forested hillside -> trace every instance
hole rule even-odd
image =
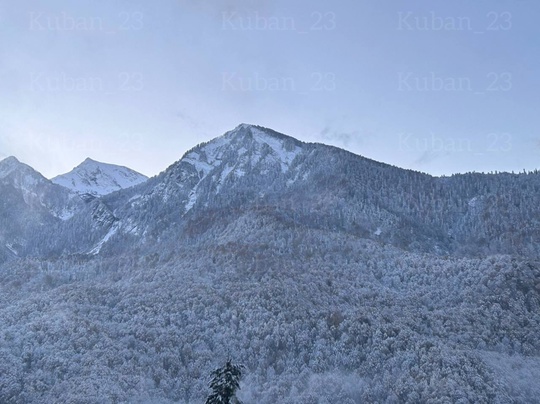
[[[17,161],[0,161],[0,402],[4,403],[138,403],[202,403],[207,396],[210,372],[229,358],[246,366],[238,396],[246,403],[354,403],[377,402],[535,403],[540,395],[540,343],[539,174],[470,174],[439,178],[382,164],[330,146],[303,143],[265,128],[242,125],[223,136],[193,148],[161,174],[138,185],[99,197],[83,198],[75,192],[51,183]]]

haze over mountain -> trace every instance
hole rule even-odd
[[[0,263],[9,257],[37,253],[38,240],[47,237],[50,231],[56,224],[70,219],[84,207],[82,201],[66,189],[52,183],[32,168],[20,162],[13,156],[0,161],[0,216],[1,220],[0,231]]]
[[[5,326],[0,338],[0,369],[6,376],[0,382],[0,402],[68,402],[83,394],[93,402],[201,402],[205,397],[206,375],[230,355],[247,366],[242,397],[246,403],[381,402],[538,402],[540,369],[540,263],[540,173],[466,174],[440,178],[376,162],[334,147],[300,141],[266,128],[243,124],[220,137],[194,147],[162,173],[124,188],[118,179],[126,169],[107,171],[102,163],[87,161],[69,174],[71,189],[59,186],[12,157],[0,162],[0,322]]]

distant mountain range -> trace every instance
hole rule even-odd
[[[97,197],[144,182],[148,178],[128,168],[98,162],[88,159],[68,173],[48,180],[32,168],[12,156],[0,161],[0,196],[2,203],[0,209],[4,220],[0,229],[0,262],[10,257],[31,255],[40,256],[51,256],[71,251],[72,237],[78,238],[73,232],[73,226],[82,221],[91,222],[92,229],[85,228],[87,232],[100,234],[107,230],[112,219],[106,215],[107,209],[100,201],[91,202]],[[51,231],[58,232],[53,240],[50,236]],[[103,224],[100,220],[106,220],[105,229],[101,229]],[[91,237],[90,233],[81,237]]]
[[[239,398],[246,403],[408,403],[431,402],[539,403],[540,387],[540,173],[462,174],[439,178],[377,162],[329,145],[303,142],[267,128],[243,124],[215,139],[196,146],[160,174],[149,179],[127,168],[87,160],[70,172],[50,180],[11,156],[0,163],[0,403],[92,402],[183,403],[205,402],[209,373],[229,358],[246,365]]]
[[[440,178],[376,162],[334,147],[303,142],[266,128],[243,124],[224,135],[194,148],[164,172],[150,180],[129,168],[102,163],[88,159],[68,173],[49,180],[12,157],[0,162],[0,170],[6,211],[15,216],[37,204],[31,215],[41,215],[37,222],[52,223],[57,239],[63,241],[62,253],[88,253],[109,246],[113,252],[133,244],[148,247],[151,243],[175,240],[179,237],[212,237],[205,232],[245,211],[265,210],[291,225],[339,231],[391,244],[406,250],[446,255],[463,255],[476,256],[499,253],[513,253],[535,257],[540,253],[540,173],[518,174],[463,174]],[[28,221],[15,217],[19,225],[13,230],[2,229],[3,246],[25,245],[27,248],[4,247],[19,253],[49,257],[60,251],[50,245],[49,230],[42,232],[35,228],[36,220]],[[84,233],[81,237],[73,235],[77,230]],[[205,222],[212,223],[208,228],[200,225]],[[21,208],[19,200],[26,201]]]

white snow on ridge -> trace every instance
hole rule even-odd
[[[230,141],[229,136],[232,132],[228,132],[228,133],[211,141],[203,147],[207,157],[207,163],[212,166],[214,166],[214,164],[217,160],[221,160],[222,156],[220,152],[223,148],[223,147],[228,145]]]
[[[274,152],[277,158],[281,163],[282,168],[282,172],[288,171],[287,170],[294,159],[300,152],[301,148],[295,145],[292,151],[287,151],[284,145],[282,140],[275,137],[269,135],[263,131],[255,127],[251,127],[251,131],[253,135],[258,141],[262,143],[266,143]]]
[[[282,173],[287,172],[296,156],[303,150],[293,142],[286,144],[286,140],[266,132],[261,128],[246,124],[242,124],[233,130],[187,153],[181,161],[192,165],[199,174],[199,182],[192,190],[186,203],[185,212],[189,211],[195,204],[198,198],[198,186],[209,174],[214,173],[217,186],[216,192],[219,192],[225,180],[231,175],[238,177],[244,176],[249,170],[262,162],[278,163]],[[235,161],[227,161],[226,155],[236,155]],[[269,166],[262,168],[261,174],[268,172]],[[262,151],[267,147],[271,150],[268,154]]]
[[[272,155],[276,161],[281,163],[282,172],[286,172],[293,160],[301,151],[300,146],[294,145],[292,150],[286,150],[283,140],[269,134],[263,130],[247,124],[241,124],[235,130],[228,132],[224,135],[209,142],[201,147],[206,157],[206,161],[203,160],[199,152],[193,151],[184,157],[184,161],[190,163],[199,171],[203,171],[205,176],[213,169],[219,166],[223,159],[223,153],[230,145],[231,139],[238,134],[239,130],[244,129],[249,129],[257,145],[256,149],[251,161],[252,165],[257,164],[261,158],[260,150],[264,144],[268,145],[273,151]],[[245,146],[241,146],[237,151],[239,156],[245,156],[248,152]],[[256,162],[252,159],[257,158]]]
[[[90,194],[96,196],[102,196],[121,189],[128,188],[146,181],[147,177],[137,172],[126,167],[98,162],[87,158],[85,161],[68,173],[56,177],[50,180],[54,183],[74,191],[79,194]]]
[[[207,175],[214,167],[206,162],[202,161],[201,160],[201,156],[196,152],[190,152],[189,154],[185,156],[183,160],[188,163],[192,164],[194,166],[198,173],[203,172],[203,175]]]
[[[119,228],[118,221],[111,226],[111,227],[108,232],[103,238],[89,253],[89,254],[96,255],[99,253],[103,245],[116,233]]]

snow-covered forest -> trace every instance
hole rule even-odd
[[[377,163],[333,147],[300,142],[269,130],[243,125],[224,136],[196,147],[162,174],[133,187],[102,196],[84,197],[54,184],[17,162],[0,162],[0,248],[0,403],[202,403],[208,395],[210,372],[230,358],[245,366],[238,396],[245,403],[512,403],[537,403],[540,396],[540,264],[538,260],[540,174],[472,174],[438,178]]]

